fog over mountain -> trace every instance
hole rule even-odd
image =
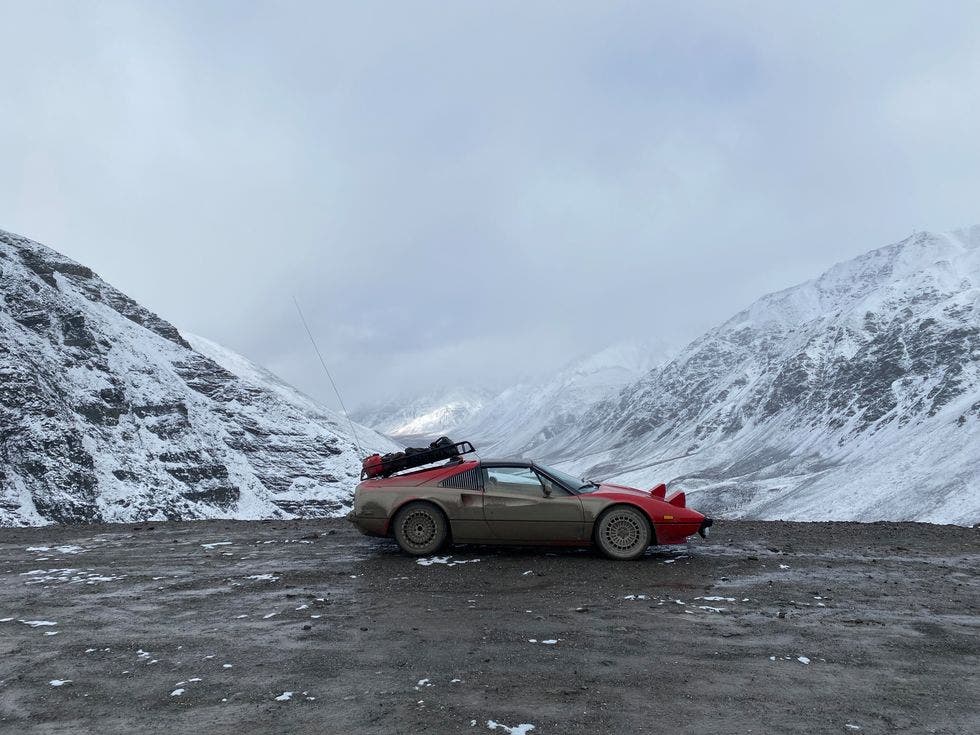
[[[672,351],[663,341],[651,339],[646,341],[634,340],[617,343],[596,353],[574,361],[555,374],[535,381],[526,381],[508,387],[456,429],[460,436],[476,441],[485,456],[533,456],[556,436],[573,429],[594,404],[613,395],[667,359]]]
[[[474,415],[480,412],[494,395],[489,389],[475,388],[438,389],[413,398],[399,397],[387,401],[366,406],[354,411],[352,415],[356,420],[408,445],[412,443],[425,443],[441,435],[454,433]]]
[[[0,225],[43,242],[85,265],[181,329],[206,336],[264,366],[331,408],[340,408],[298,321],[291,297],[297,296],[349,407],[470,383],[500,387],[549,378],[575,358],[640,335],[685,345],[756,298],[917,230],[975,223],[980,179],[980,4],[975,2],[805,3],[778,0],[662,2],[465,3],[285,2],[0,2],[8,63],[0,67],[5,115],[0,115]]]

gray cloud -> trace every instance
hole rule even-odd
[[[976,3],[829,3],[808,8],[786,3],[501,3],[484,4],[28,3],[0,5],[6,59],[0,73],[4,110],[0,117],[0,226],[34,237],[76,258],[175,323],[239,350],[332,403],[290,299],[299,297],[350,405],[378,394],[474,379],[499,383],[560,365],[575,355],[631,335],[688,340],[761,294],[811,277],[833,263],[924,228],[943,229],[977,222],[980,187],[980,47],[974,38],[980,12]]]

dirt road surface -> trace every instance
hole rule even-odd
[[[979,733],[980,553],[978,530],[917,524],[721,522],[708,542],[652,550],[639,562],[608,562],[589,551],[460,547],[423,562],[401,555],[392,543],[361,537],[343,521],[209,522],[0,530],[0,733],[496,733],[884,733]]]

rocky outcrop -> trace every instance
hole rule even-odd
[[[358,477],[359,457],[345,421],[253,365],[240,376],[194,348],[176,328],[109,285],[89,269],[31,240],[0,230],[0,525],[226,517],[245,518],[329,515],[345,512]],[[364,451],[389,450],[395,446],[382,436],[362,427],[358,433]],[[207,343],[238,367],[250,365],[245,359]]]

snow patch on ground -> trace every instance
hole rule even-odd
[[[417,564],[424,566],[429,566],[437,564],[440,564],[448,566],[454,566],[463,564],[480,562],[480,559],[452,560],[451,556],[438,557],[438,556],[422,558],[417,559]]]
[[[81,546],[73,545],[63,545],[61,546],[51,547],[43,546],[27,547],[26,550],[34,552],[43,553],[54,552],[62,554],[70,554],[72,555],[81,553],[85,550]]]
[[[102,582],[108,582],[123,579],[126,575],[107,575],[96,572],[91,568],[84,570],[72,568],[55,568],[51,569],[39,569],[20,573],[19,576],[31,577],[24,584],[33,585],[56,583],[79,584],[94,584]]]
[[[531,731],[536,729],[534,724],[527,723],[523,723],[512,727],[504,725],[493,720],[488,720],[487,725],[488,729],[493,730],[502,729],[506,735],[527,735]]]

